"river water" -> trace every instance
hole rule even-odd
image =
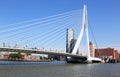
[[[108,64],[110,63],[102,64],[102,63],[100,64],[96,63],[98,64],[67,64],[67,63],[62,61],[50,62],[14,62],[4,61],[0,61],[0,77],[120,77],[120,64],[118,63],[116,64],[112,63]]]

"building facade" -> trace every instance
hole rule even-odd
[[[90,52],[90,56],[93,57],[95,56],[95,50],[94,46],[92,42],[89,43]]]
[[[74,30],[72,29],[67,29],[66,34],[66,51],[67,53],[71,53],[72,51],[74,40]]]
[[[100,57],[104,59],[104,58],[108,58],[118,60],[120,59],[120,56],[118,55],[120,55],[117,50],[116,50],[113,48],[103,48],[101,49],[95,49],[95,57]]]

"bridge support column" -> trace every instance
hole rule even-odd
[[[90,58],[87,58],[87,63],[89,64],[93,63],[91,59],[90,61]]]
[[[89,64],[93,63],[89,54],[87,54],[87,63]]]

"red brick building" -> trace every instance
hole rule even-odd
[[[90,52],[90,56],[93,57],[95,56],[95,50],[92,42],[89,43]]]
[[[103,57],[101,58],[105,57],[114,59],[119,60],[120,59],[120,55],[117,50],[116,50],[113,48],[104,48],[102,49],[95,49],[95,57]]]

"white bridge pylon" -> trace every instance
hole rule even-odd
[[[81,42],[84,32],[86,33],[86,37],[87,49],[87,60],[90,61],[94,60],[101,61],[101,59],[93,57],[90,56],[89,42],[88,29],[88,25],[87,12],[87,8],[85,4],[84,6],[83,13],[83,17],[82,26],[81,30],[76,43],[73,49],[72,54],[76,54]]]

